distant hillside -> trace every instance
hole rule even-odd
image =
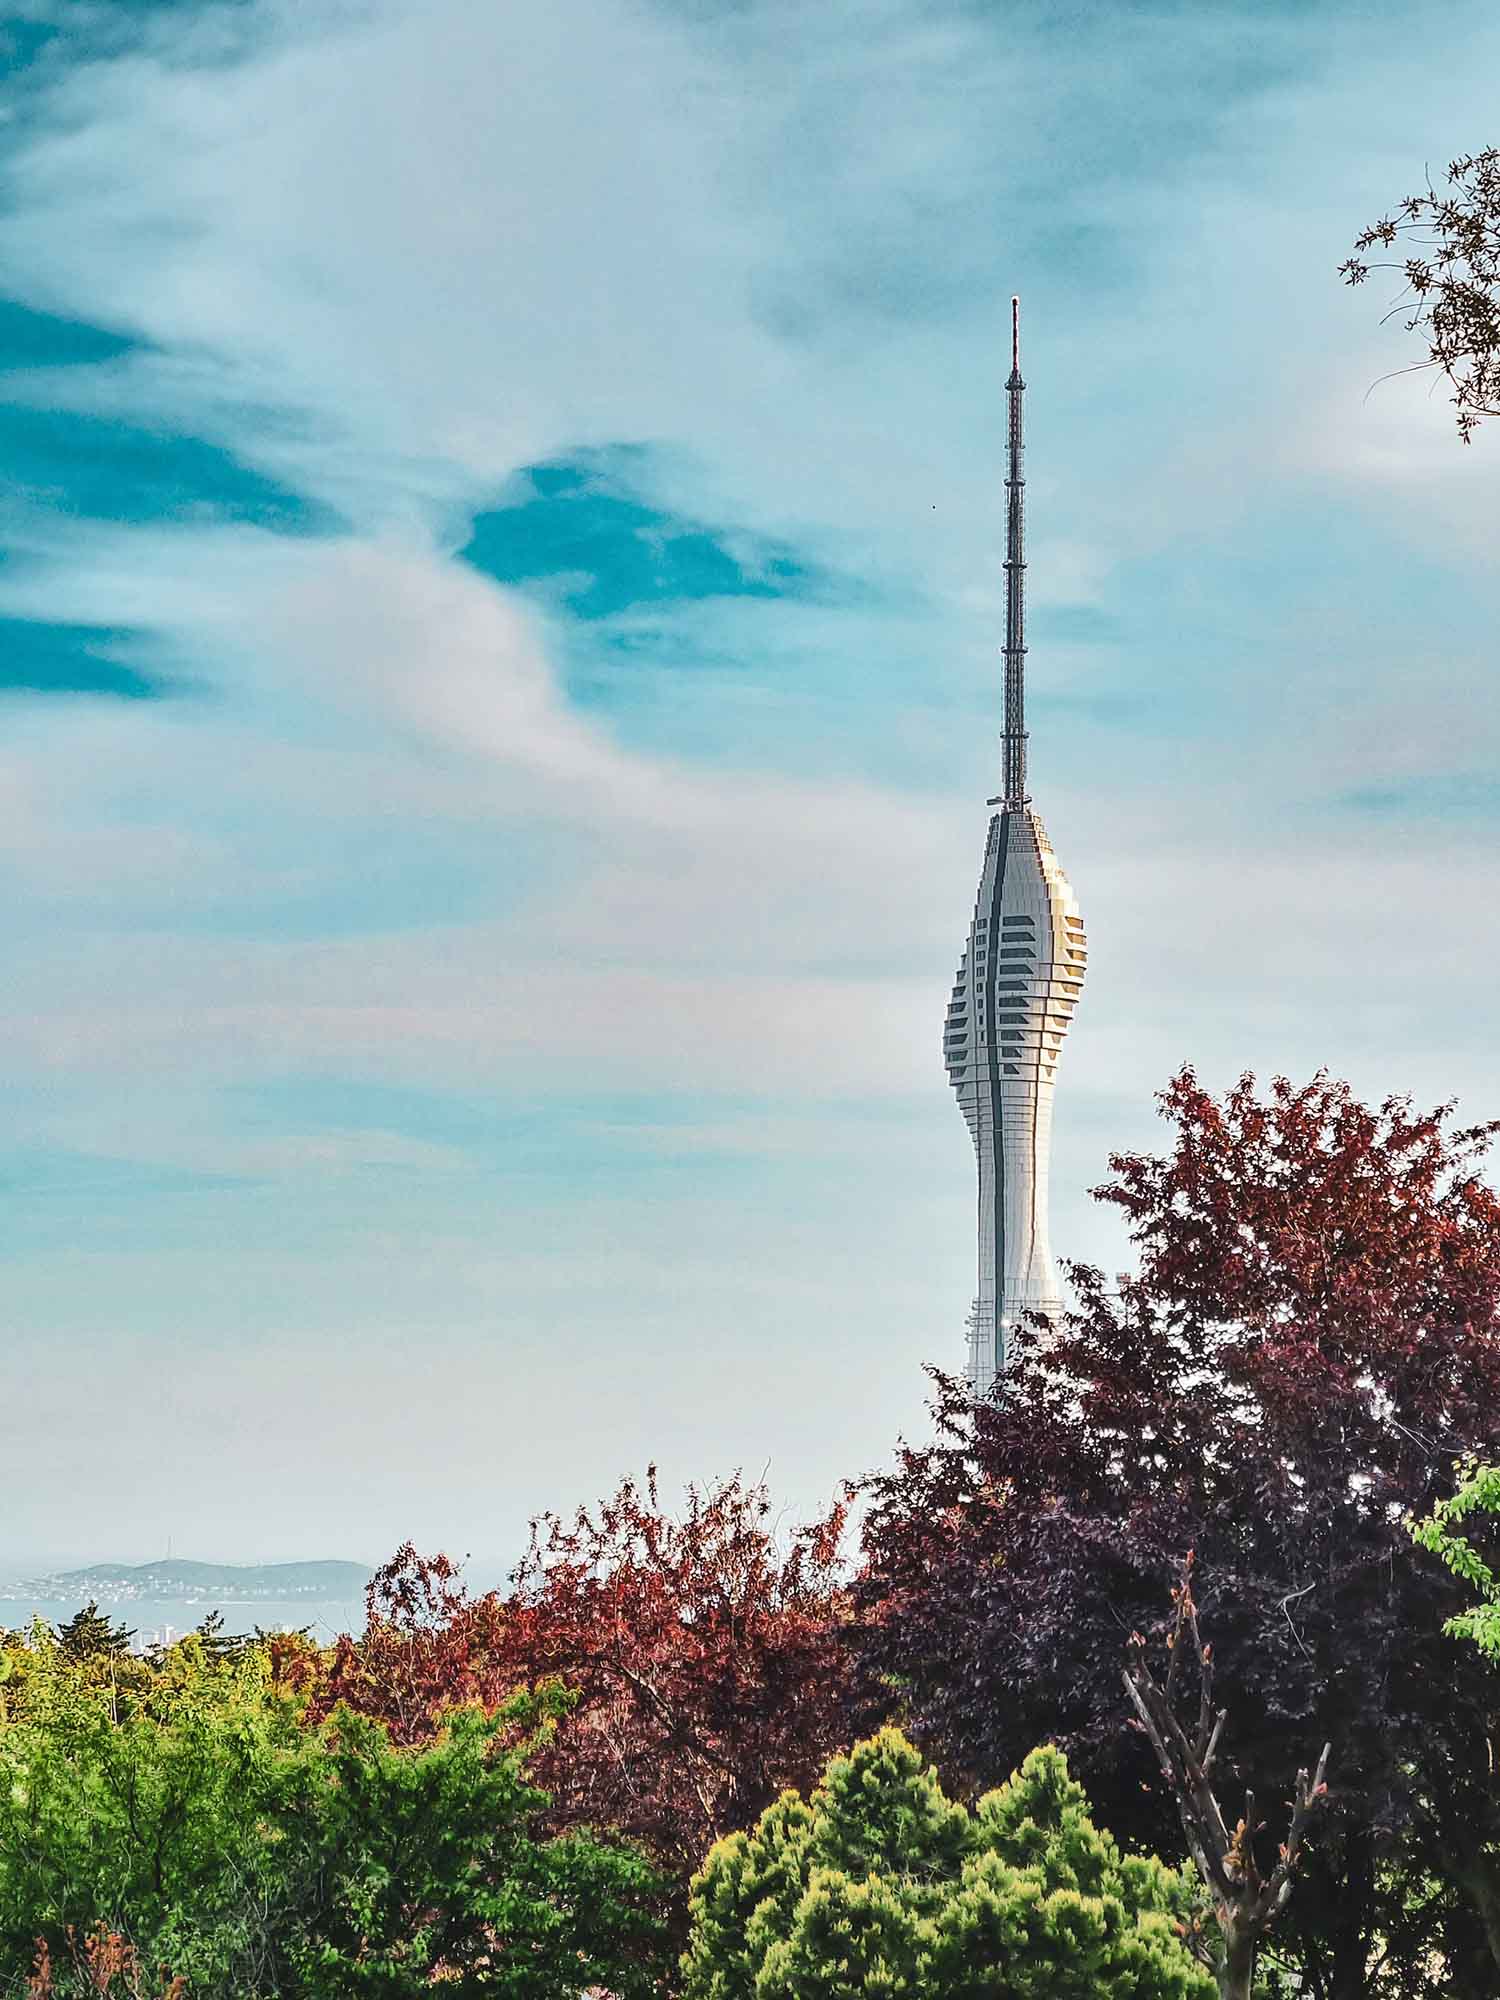
[[[352,1603],[362,1598],[371,1572],[365,1566],[347,1561],[327,1560],[244,1566],[166,1559],[134,1566],[101,1564],[29,1579],[22,1588],[39,1602],[59,1603],[92,1598],[103,1604],[148,1599],[163,1599],[209,1604],[299,1599]]]

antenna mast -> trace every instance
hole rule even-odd
[[[1022,809],[1026,802],[1026,733],[1024,711],[1024,603],[1023,502],[1024,498],[1022,404],[1024,385],[1019,366],[1019,298],[1012,297],[1012,368],[1007,384],[1009,403],[1009,439],[1007,488],[1006,621],[1004,656],[1003,806],[1008,812]]]

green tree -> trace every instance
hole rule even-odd
[[[246,1991],[258,1991],[249,1973],[268,1950],[263,1919],[275,1902],[276,1857],[262,1828],[269,1781],[281,1762],[310,1752],[294,1708],[268,1698],[261,1659],[230,1667],[208,1661],[195,1641],[171,1649],[159,1668],[117,1683],[97,1675],[94,1662],[46,1645],[40,1632],[20,1656],[8,1654],[10,1716],[0,1727],[0,1980],[18,1977],[43,1938],[62,1959],[70,1927],[80,1936],[101,1925],[130,1937],[152,1963],[168,1960],[200,1990],[213,1993],[244,1971]]]
[[[945,1797],[933,1770],[898,1730],[887,1728],[831,1763],[809,1802],[785,1793],[755,1825],[716,1844],[693,1883],[688,1947],[682,1961],[686,2000],[1036,2000],[1207,2000],[1216,1983],[1183,1945],[1181,1932],[1193,1896],[1185,1878],[1151,1858],[1123,1856],[1110,1836],[1092,1825],[1086,1799],[1056,1748],[1035,1749],[1005,1785],[981,1799],[972,1813]]]
[[[1425,1519],[1407,1522],[1415,1543],[1438,1556],[1452,1575],[1473,1588],[1480,1600],[1444,1621],[1442,1630],[1449,1636],[1470,1641],[1484,1658],[1500,1667],[1500,1580],[1496,1568],[1500,1535],[1500,1466],[1471,1456],[1455,1465],[1456,1487],[1452,1494],[1437,1501]],[[1500,1966],[1500,1845],[1492,1842],[1456,1852],[1449,1865],[1478,1907],[1493,1960]],[[1488,1555],[1457,1525],[1475,1516],[1482,1531],[1487,1523]],[[1475,1745],[1475,1765],[1486,1751],[1493,1789],[1494,1752],[1492,1735]]]
[[[1471,1639],[1488,1659],[1500,1666],[1500,1581],[1493,1566],[1467,1536],[1455,1531],[1455,1525],[1471,1515],[1500,1517],[1500,1466],[1471,1459],[1460,1462],[1455,1468],[1458,1484],[1452,1496],[1438,1502],[1428,1517],[1410,1526],[1414,1541],[1440,1557],[1451,1573],[1474,1588],[1481,1602],[1447,1620],[1443,1628],[1450,1636]]]
[[[523,1765],[538,1737],[505,1747],[517,1728],[555,1719],[562,1703],[521,1697],[489,1716],[476,1706],[454,1709],[431,1744],[413,1750],[394,1747],[380,1723],[340,1708],[318,1734],[316,1754],[289,1763],[272,1799],[271,1824],[281,1836],[281,1892],[297,1916],[286,1927],[296,1992],[307,2000],[393,2000],[427,1993],[436,1980],[444,1993],[525,1995],[527,2000],[571,2000],[588,1989],[605,1989],[619,2000],[646,2000],[658,1992],[658,1877],[644,1856],[580,1835],[545,1841],[537,1830],[549,1797],[526,1781]]]
[[[425,1746],[397,1748],[379,1723],[341,1709],[312,1729],[295,1701],[273,1687],[267,1648],[218,1657],[191,1633],[135,1681],[104,1682],[42,1634],[18,1670],[14,1646],[5,1659],[24,1695],[0,1722],[0,1991],[23,1990],[42,1943],[61,1966],[74,1939],[102,1932],[128,1940],[140,1966],[169,1966],[200,1999],[425,1995],[435,1980],[458,1997],[499,1991],[528,2000],[563,2000],[594,1984],[626,1999],[651,1992],[662,1953],[655,1874],[636,1853],[582,1836],[560,1842],[544,1837],[546,1795],[526,1781],[526,1766],[565,1703],[554,1689],[485,1712],[455,1709]]]

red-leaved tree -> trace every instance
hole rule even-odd
[[[877,1685],[900,1684],[924,1744],[983,1784],[1000,1780],[1037,1740],[1059,1740],[1115,1832],[1169,1852],[1175,1832],[1122,1698],[1119,1660],[1128,1633],[1157,1631],[1183,1556],[1195,1550],[1199,1602],[1217,1637],[1223,1697],[1236,1719],[1222,1778],[1287,1801],[1310,1743],[1333,1742],[1328,1807],[1309,1837],[1281,1940],[1311,1996],[1493,1995],[1500,1966],[1500,1807],[1490,1746],[1500,1708],[1500,1677],[1441,1637],[1457,1587],[1411,1543],[1402,1519],[1431,1508],[1460,1452],[1491,1450],[1500,1431],[1500,1204],[1477,1168],[1496,1127],[1455,1130],[1448,1109],[1419,1114],[1403,1099],[1368,1108],[1326,1076],[1260,1093],[1249,1077],[1218,1101],[1184,1070],[1161,1098],[1173,1137],[1166,1153],[1116,1155],[1099,1196],[1129,1217],[1139,1270],[1112,1285],[1094,1268],[1071,1271],[1078,1302],[1055,1336],[1024,1339],[1001,1399],[975,1406],[958,1383],[938,1378],[936,1443],[902,1449],[893,1468],[866,1481],[866,1571],[859,1585],[864,1668]]]
[[[690,1487],[679,1515],[664,1508],[652,1468],[643,1487],[627,1478],[601,1506],[537,1520],[509,1602],[514,1663],[530,1682],[556,1675],[580,1697],[535,1771],[552,1794],[559,1823],[614,1828],[639,1841],[669,1868],[690,1872],[716,1837],[750,1823],[787,1786],[808,1787],[833,1751],[844,1746],[880,1711],[879,1699],[856,1704],[852,1691],[848,1600],[841,1573],[842,1504],[811,1526],[780,1537],[767,1488],[736,1476],[704,1488]]]
[[[508,1594],[471,1595],[448,1556],[422,1557],[407,1543],[370,1582],[364,1635],[342,1637],[326,1656],[295,1648],[282,1665],[282,1681],[304,1694],[310,1721],[326,1716],[338,1701],[382,1721],[398,1744],[427,1740],[455,1702],[494,1706],[518,1688],[560,1680],[576,1701],[531,1769],[553,1798],[551,1820],[559,1830],[586,1826],[629,1836],[685,1879],[719,1835],[750,1823],[784,1787],[812,1785],[829,1756],[884,1713],[880,1699],[854,1699],[849,1600],[839,1560],[845,1508],[783,1537],[766,1486],[734,1477],[688,1492],[680,1514],[664,1507],[653,1468],[643,1487],[628,1479],[598,1507],[539,1517]]]
[[[293,1649],[273,1663],[285,1684],[306,1694],[308,1721],[322,1720],[339,1702],[383,1722],[394,1742],[408,1746],[431,1739],[445,1709],[464,1702],[495,1708],[520,1681],[514,1618],[499,1593],[471,1594],[463,1582],[459,1565],[446,1555],[421,1556],[409,1541],[372,1578],[366,1591],[366,1628],[361,1637],[341,1636],[313,1673],[307,1648]]]

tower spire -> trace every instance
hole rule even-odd
[[[1024,711],[1024,668],[1025,664],[1024,615],[1023,420],[1022,403],[1024,388],[1019,362],[1019,298],[1012,297],[1012,368],[1007,384],[1009,407],[1008,473],[1007,478],[1006,630],[1004,657],[1003,807],[1008,811],[1020,810],[1026,803],[1026,733]]]

